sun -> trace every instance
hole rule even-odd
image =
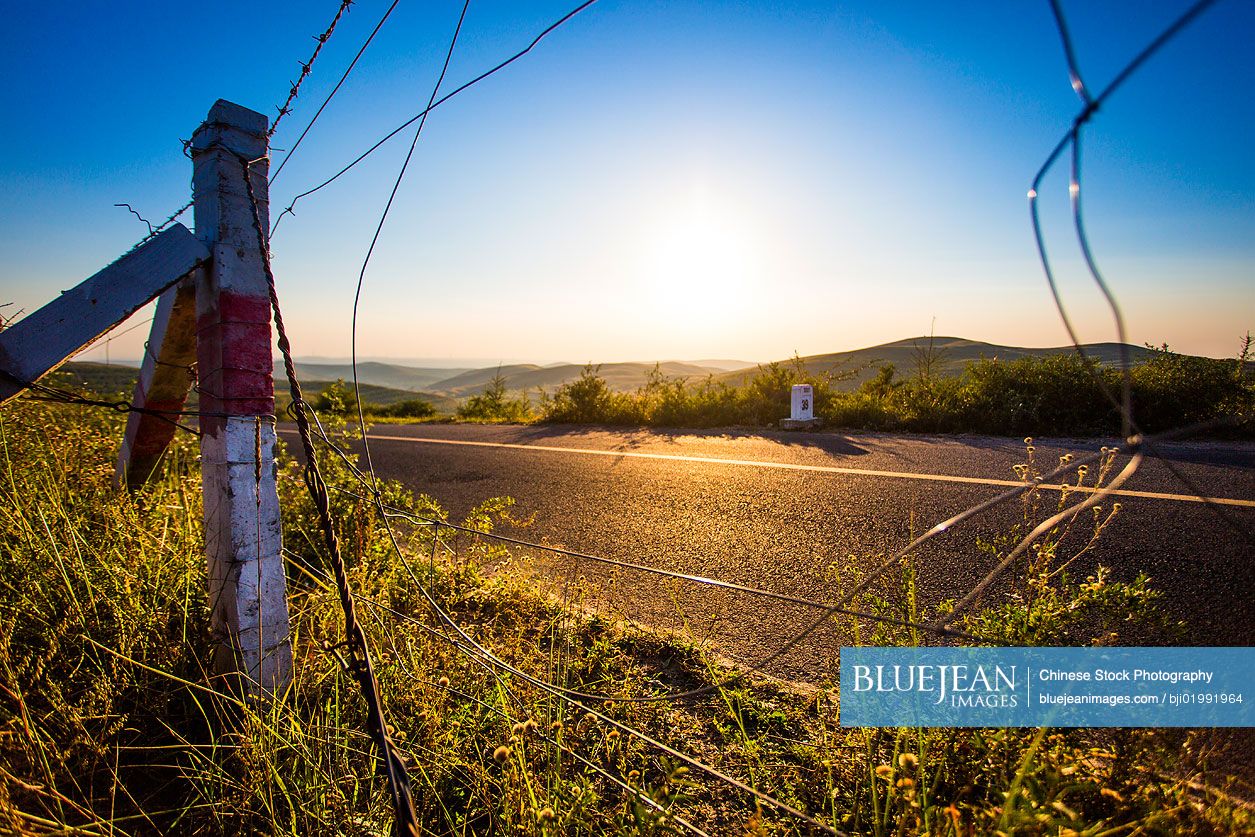
[[[720,204],[705,194],[697,194],[658,214],[648,227],[642,249],[640,285],[647,305],[657,320],[673,322],[680,320],[709,325],[732,318],[753,304],[748,297],[759,269],[755,230],[731,206]]]

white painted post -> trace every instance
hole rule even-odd
[[[250,169],[263,229],[268,229],[268,180],[266,116],[219,99],[192,139],[195,232],[212,252],[211,269],[204,272],[196,290],[197,349],[205,528],[213,630],[220,644],[214,661],[218,674],[243,673],[248,694],[265,696],[283,691],[290,681],[292,663],[276,482],[273,371],[268,288],[244,176],[244,161],[255,161]]]

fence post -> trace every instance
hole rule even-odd
[[[219,644],[213,661],[217,674],[242,673],[248,694],[265,696],[283,691],[289,683],[292,665],[276,478],[272,343],[268,287],[244,177],[245,161],[256,161],[249,167],[263,227],[268,229],[267,119],[263,115],[219,99],[191,140],[196,234],[212,252],[211,269],[202,272],[196,291],[197,358],[205,528],[212,630]]]
[[[165,415],[136,412],[130,413],[116,468],[117,482],[136,490],[150,478],[174,436],[179,412],[183,411],[191,385],[192,366],[196,358],[195,311],[196,278],[194,277],[166,290],[159,298],[133,398],[134,405],[151,410],[170,411]]]

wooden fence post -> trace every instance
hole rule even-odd
[[[195,276],[167,289],[159,299],[132,401],[136,406],[161,411],[165,414],[130,412],[116,467],[117,482],[135,490],[143,485],[153,473],[177,431],[174,421],[179,420],[192,384],[191,368],[196,358],[195,300],[197,282]]]
[[[263,115],[219,99],[191,140],[196,234],[212,252],[211,269],[202,272],[196,290],[196,332],[205,528],[213,632],[220,644],[214,659],[217,674],[242,673],[247,692],[264,696],[282,692],[290,682],[292,664],[276,477],[271,315],[267,283],[244,176],[247,161],[255,161],[249,168],[264,230],[268,228],[267,119]]]

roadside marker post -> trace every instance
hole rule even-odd
[[[808,384],[797,384],[792,386],[791,395],[791,419],[797,421],[810,420],[814,418],[813,399],[813,386]]]
[[[790,417],[780,421],[780,428],[785,429],[810,429],[819,427],[823,420],[814,416],[814,395],[813,386],[809,384],[794,384],[791,390],[791,412]]]

